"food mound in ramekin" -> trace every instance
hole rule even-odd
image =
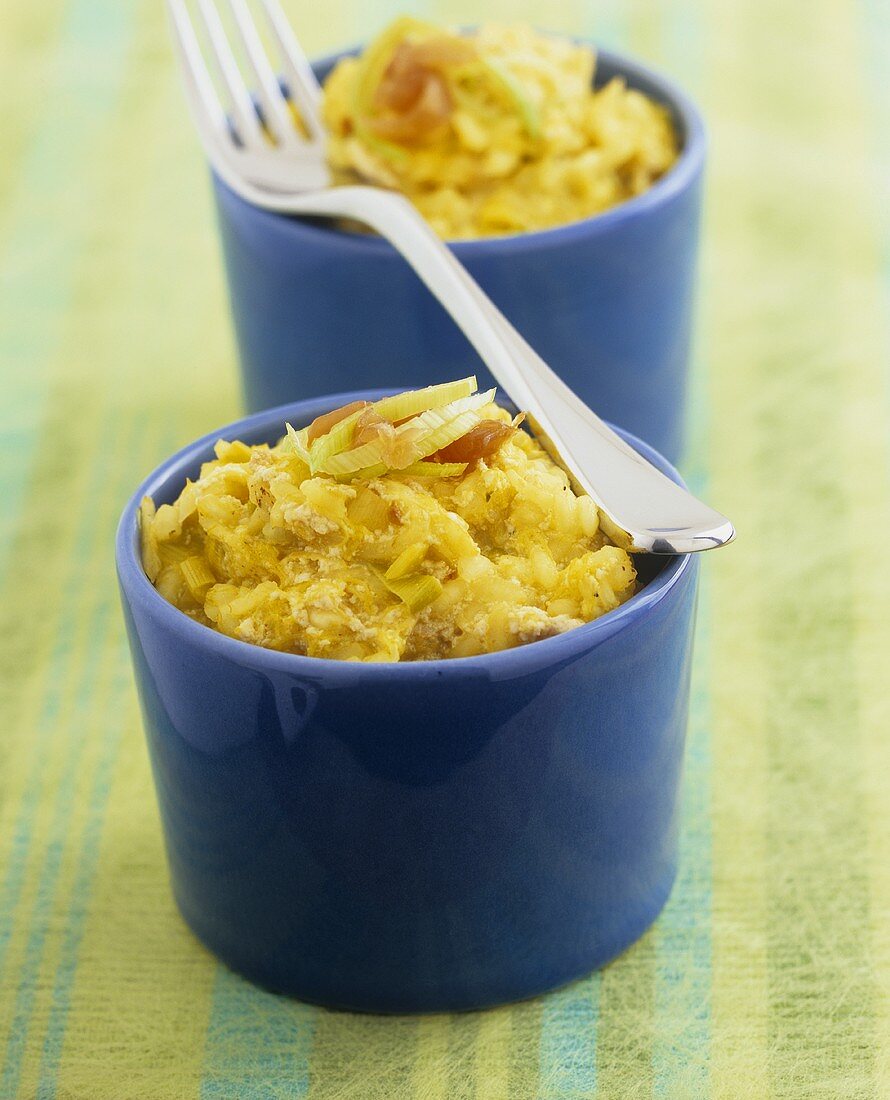
[[[646,191],[677,160],[679,144],[667,110],[617,77],[594,91],[595,54],[591,48],[521,26],[487,25],[464,35],[407,17],[397,20],[358,56],[341,59],[325,84],[324,115],[330,134],[327,156],[341,183],[359,178],[405,192],[443,239],[468,239],[546,229],[587,218]]]
[[[315,657],[369,661],[404,661],[468,656],[502,650],[571,630],[617,607],[634,593],[636,575],[630,556],[605,536],[594,501],[574,493],[567,476],[519,424],[470,378],[338,409],[287,435],[275,446],[218,441],[215,460],[203,464],[197,481],[188,481],[175,503],[157,507],[146,497],[141,510],[142,557],[147,575],[164,597],[192,618],[231,637],[273,649]]]

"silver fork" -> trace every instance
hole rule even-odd
[[[277,0],[257,0],[279,54],[277,71],[267,56],[246,0],[224,0],[230,12],[236,49],[232,46],[213,0],[194,0],[194,13],[204,35],[208,56],[225,99],[220,99],[185,0],[167,0],[190,111],[213,169],[233,191],[252,204],[281,213],[356,219],[376,231],[396,248],[457,323],[516,406],[525,411],[538,440],[600,508],[605,530],[620,546],[658,554],[686,553],[719,547],[735,537],[730,521],[669,479],[614,433],[551,369],[502,314],[404,196],[373,186],[333,186],[325,155],[325,131],[320,115],[321,88]],[[250,89],[235,58],[238,49],[252,77]],[[288,95],[298,112],[306,133],[294,121]],[[288,96],[282,91],[277,72],[282,72]]]

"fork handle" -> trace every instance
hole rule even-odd
[[[573,479],[600,507],[606,530],[613,540],[629,549],[664,554],[693,552],[723,545],[735,536],[731,522],[668,478],[615,434],[550,368],[505,317],[405,197],[389,191],[362,186],[336,188],[284,197],[227,177],[229,185],[250,202],[280,212],[350,218],[370,226],[395,247],[464,332],[498,382],[527,415],[540,442]]]

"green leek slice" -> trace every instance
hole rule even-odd
[[[467,433],[479,423],[481,418],[476,410],[467,410],[443,424],[437,426],[431,429],[422,437],[415,442],[417,460],[425,459]]]
[[[371,465],[355,470],[346,473],[334,475],[337,481],[369,480],[387,473],[389,468],[384,462],[378,462]]]
[[[344,476],[354,476],[359,472],[380,465],[384,471],[388,468],[382,461],[381,443],[375,440],[332,456],[326,460],[320,471],[339,477]]]
[[[497,60],[484,56],[480,58],[482,66],[497,88],[518,114],[529,136],[537,141],[541,134],[541,126],[540,113],[537,107],[528,97],[519,80],[504,66]]]
[[[493,399],[496,390],[492,389],[482,394],[474,394],[461,398],[439,408],[428,410],[404,422],[396,429],[397,435],[418,433],[413,442],[410,462],[405,462],[406,466],[428,456],[467,432],[481,419],[476,410],[490,403]],[[383,461],[385,452],[382,442],[375,440],[330,457],[321,468],[323,472],[338,476],[352,474],[367,467],[375,466]]]
[[[415,442],[415,461],[426,458],[468,432],[481,420],[478,410],[492,402],[495,392],[493,388],[485,392],[457,400],[438,410],[431,410],[417,417],[409,423],[425,429]]]
[[[387,581],[399,580],[412,572],[421,562],[427,553],[427,546],[423,543],[415,543],[408,547],[398,555],[386,571],[383,578]]]
[[[361,415],[369,407],[366,405],[339,421],[330,431],[314,440],[309,447],[310,468],[312,473],[317,473],[327,458],[347,448],[352,440],[356,423]]]
[[[205,559],[199,555],[195,555],[188,558],[180,563],[180,569],[191,594],[198,602],[202,602],[207,588],[216,583],[216,578]]]
[[[401,475],[421,477],[444,478],[457,477],[464,473],[469,463],[464,462],[443,463],[432,461],[420,460],[404,468],[395,472]]]
[[[328,459],[346,449],[352,440],[356,424],[363,413],[371,410],[384,420],[397,421],[443,406],[460,398],[472,395],[478,389],[475,375],[459,380],[401,393],[385,398],[357,410],[337,423],[329,432],[313,441],[309,448],[310,469],[314,473],[324,469]]]
[[[470,376],[459,380],[393,395],[375,402],[372,407],[379,416],[390,421],[396,421],[441,407],[461,398],[470,396],[478,390],[476,376]]]
[[[187,559],[193,556],[194,551],[192,547],[171,542],[166,542],[159,545],[159,550],[162,562],[164,566],[171,565],[179,565]]]
[[[286,425],[287,435],[293,450],[303,462],[311,466],[310,459],[310,454],[307,445],[306,440],[308,432],[308,428],[303,428],[299,432],[294,429],[292,425],[288,422]]]
[[[449,422],[462,413],[469,411],[474,411],[492,402],[496,391],[494,387],[482,393],[474,393],[468,396],[456,399],[443,406],[429,409],[419,414],[410,421],[399,426],[398,431],[402,432],[410,428],[422,428],[426,431],[437,428]]]
[[[413,612],[419,611],[434,601],[442,592],[442,583],[434,576],[426,574],[413,574],[395,580],[391,580],[382,575],[383,582],[392,594],[396,596]]]

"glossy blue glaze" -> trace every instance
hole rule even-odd
[[[272,652],[227,638],[189,619],[155,592],[140,565],[136,516],[143,494],[170,503],[222,436],[252,443],[277,439],[286,418],[299,425],[361,393],[264,412],[207,436],[167,461],[140,486],[122,515],[116,561],[176,900],[194,932],[233,969],[274,990],[333,1007],[388,1012],[466,1009],[519,999],[553,988],[608,961],[636,939],[658,914],[670,891],[676,868],[677,803],[687,711],[697,567],[694,558],[639,559],[656,573],[645,588],[617,611],[571,632],[510,651],[473,658],[401,664],[344,663]],[[650,448],[627,436],[635,447],[677,476]]]
[[[683,140],[683,154],[673,169],[647,193],[597,217],[545,232],[459,243],[453,249],[493,299],[551,366],[602,416],[629,429],[675,462],[681,453],[705,143],[699,112],[677,87],[638,63],[601,51],[596,76],[601,83],[617,74],[670,108]],[[419,386],[476,372],[487,385],[489,374],[453,322],[393,249],[380,239],[334,230],[325,222],[285,217],[255,209],[214,179],[214,185],[247,406],[254,411],[308,396],[377,385]],[[332,61],[326,59],[317,69],[326,74]]]

